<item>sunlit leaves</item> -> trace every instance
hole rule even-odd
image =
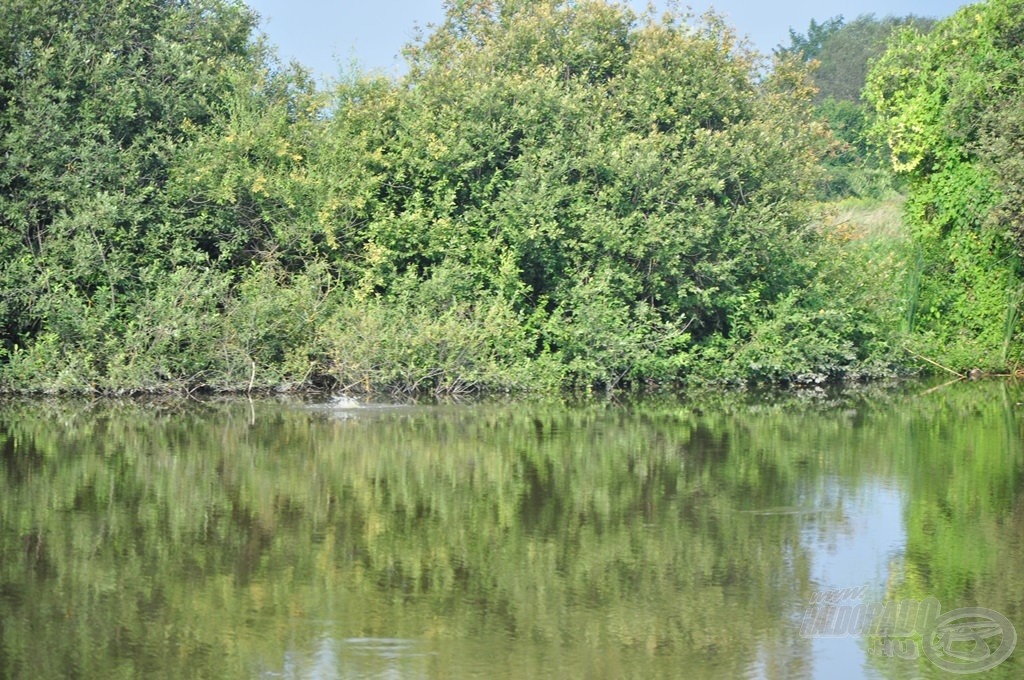
[[[254,363],[268,376],[304,376],[300,382],[396,389],[519,389],[533,366],[533,387],[560,383],[584,386],[681,380],[705,347],[736,346],[756,315],[815,277],[817,232],[805,228],[825,136],[808,114],[812,91],[805,68],[791,59],[766,65],[718,16],[637,14],[625,4],[600,1],[467,0],[450,3],[445,21],[408,47],[409,74],[397,80],[353,72],[320,90],[300,67],[280,68],[250,31],[253,18],[236,4],[156,4],[137,17],[123,8],[83,15],[111,34],[91,42],[59,16],[51,24],[67,38],[68,59],[31,35],[7,54],[5,95],[22,98],[10,135],[4,214],[14,228],[8,231],[7,338],[11,377],[18,385],[41,360],[89,366],[88,376],[54,385],[130,386],[153,385],[155,367],[171,365],[170,384],[228,385]],[[211,282],[195,309],[211,318],[182,326],[186,342],[150,344],[150,351],[182,355],[129,360],[106,349],[120,335],[132,338],[130,355],[143,358],[138,339],[159,336],[159,328],[138,329],[140,317],[153,322],[152,303],[173,304],[163,287],[176,279]],[[235,309],[247,309],[276,332],[239,331]],[[296,310],[329,309],[308,324]],[[272,319],[275,310],[298,326],[283,328]],[[34,337],[58,337],[32,351]],[[287,310],[263,294],[292,301]],[[125,29],[132,49],[117,47]]]
[[[57,331],[69,353],[95,354],[108,335],[124,330],[123,322],[145,287],[138,272],[157,262],[169,269],[192,260],[197,245],[188,242],[174,206],[168,207],[167,185],[180,148],[214,117],[231,85],[230,73],[260,60],[263,49],[249,40],[255,17],[242,5],[224,2],[74,3],[57,0],[13,0],[0,6],[0,99],[4,104],[0,120],[0,250],[6,313],[1,323],[4,345],[28,344],[39,331]],[[58,322],[53,313],[65,299],[86,301],[73,327]],[[166,225],[174,221],[173,239]],[[12,270],[7,263],[27,263]]]
[[[962,368],[972,363],[998,369],[1017,360],[1020,274],[1019,250],[1008,237],[1019,231],[1009,209],[1017,190],[1019,151],[1012,145],[1013,125],[1003,125],[1015,115],[1021,76],[1021,19],[1024,9],[1017,0],[1000,0],[965,7],[924,36],[911,31],[902,32],[872,70],[865,93],[876,112],[875,134],[886,142],[891,151],[893,167],[911,180],[908,212],[926,265],[922,294],[922,314],[917,317],[923,351]]]
[[[452,4],[446,23],[408,50],[412,66],[394,140],[387,144],[401,178],[387,198],[395,214],[378,216],[367,224],[367,237],[391,257],[395,274],[457,264],[484,288],[492,286],[497,257],[511,257],[520,269],[524,295],[511,301],[527,313],[552,314],[541,342],[571,365],[581,381],[617,383],[624,375],[636,379],[658,364],[665,378],[675,373],[688,340],[731,331],[734,293],[753,288],[763,292],[768,302],[799,279],[793,257],[804,248],[802,193],[813,182],[819,150],[802,117],[810,90],[797,74],[758,81],[758,60],[717,17],[638,16],[619,4],[546,2],[469,2]],[[599,337],[621,347],[597,360],[589,339]],[[586,288],[598,280],[600,293]]]

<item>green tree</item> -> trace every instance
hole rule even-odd
[[[84,335],[116,332],[145,282],[146,269],[164,270],[206,256],[203,241],[181,231],[164,193],[176,150],[213,119],[232,86],[232,74],[238,69],[250,69],[263,58],[263,49],[249,39],[256,17],[240,3],[221,0],[85,3],[57,0],[9,0],[0,5],[0,243],[0,323],[6,348],[28,344],[38,333],[53,333],[61,345],[71,346]]]
[[[189,143],[180,147],[169,170],[168,182],[161,196],[177,220],[173,228],[212,266],[223,271],[243,269],[253,262],[283,263],[292,271],[300,271],[326,249],[325,231],[315,214],[317,206],[324,204],[322,177],[311,171],[311,157],[317,154],[323,142],[325,96],[317,90],[309,74],[299,66],[272,70],[259,63],[232,71],[216,111],[207,124],[191,126]]]
[[[377,195],[379,209],[366,223],[364,289],[387,297],[405,277],[423,280],[454,270],[464,284],[452,299],[472,300],[484,292],[509,301],[535,329],[539,351],[552,354],[580,382],[614,384],[623,379],[683,376],[701,343],[736,335],[745,316],[807,280],[799,259],[813,244],[803,200],[816,177],[818,140],[803,122],[810,92],[798,71],[783,64],[763,83],[755,78],[759,62],[717,17],[695,23],[687,15],[637,16],[625,6],[603,2],[477,2],[451,3],[445,23],[409,48],[410,72],[382,162],[390,176]]]
[[[786,47],[780,46],[775,49],[776,54],[786,54],[799,57],[807,61],[817,59],[823,50],[826,43],[829,39],[841,30],[844,24],[844,18],[842,14],[819,23],[812,17],[806,34],[799,33],[792,28],[789,29],[790,45]]]
[[[305,159],[323,110],[308,76],[299,68],[280,69],[254,30],[257,17],[240,2],[219,1],[86,4],[43,0],[17,0],[0,6],[0,30],[5,48],[0,65],[0,220],[2,224],[0,316],[8,381],[38,389],[152,389],[183,386],[234,387],[286,380],[284,373],[308,374],[308,358],[294,348],[297,337],[308,338],[312,311],[320,308],[331,278],[313,256],[324,240],[310,224],[320,187],[306,176]]]
[[[839,376],[871,354],[878,324],[848,296],[827,294],[851,268],[821,229],[813,229],[811,197],[825,149],[824,127],[809,116],[813,90],[800,60],[780,56],[771,70],[718,18],[670,12],[658,18],[601,0],[469,0],[449,3],[446,21],[408,47],[409,74],[397,82],[355,73],[321,92],[300,67],[280,68],[253,33],[254,16],[240,4],[217,0],[83,7],[51,0],[19,0],[4,5],[0,129],[0,183],[2,384],[51,389],[239,388],[317,382],[389,389],[442,391],[677,381],[698,372],[775,380],[796,373]]]
[[[920,252],[920,287],[909,316],[912,328],[918,333],[920,351],[955,367],[1003,368],[1020,360],[1018,336],[1021,296],[1020,251],[1013,240],[1020,228],[1014,221],[1013,199],[1019,195],[1020,146],[1015,136],[1020,99],[1024,5],[1020,0],[994,0],[964,7],[925,36],[912,28],[902,32],[871,71],[865,93],[877,116],[876,132],[889,148],[893,167],[911,182],[908,214]]]
[[[890,16],[880,19],[871,14],[864,14],[847,23],[841,15],[819,24],[813,18],[805,35],[790,29],[790,46],[776,48],[778,52],[799,56],[805,61],[818,61],[812,80],[818,88],[817,101],[821,103],[831,99],[859,103],[870,64],[883,54],[893,33],[903,28],[913,27],[923,33],[929,33],[936,20],[912,15],[901,17]]]
[[[795,56],[814,66],[812,79],[818,90],[815,99],[817,116],[827,123],[834,136],[834,143],[826,161],[827,177],[818,194],[823,198],[830,199],[852,196],[877,198],[894,188],[893,175],[883,157],[878,154],[868,138],[869,113],[861,98],[870,64],[884,53],[890,37],[902,27],[912,26],[927,34],[935,20],[913,16],[877,18],[867,13],[847,23],[841,15],[819,24],[813,19],[805,35],[790,29],[790,46],[776,48],[778,53]]]

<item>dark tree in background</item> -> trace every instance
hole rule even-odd
[[[868,109],[860,102],[870,64],[885,52],[892,34],[902,28],[911,27],[926,34],[936,22],[932,19],[913,16],[877,18],[869,13],[847,23],[842,15],[820,22],[812,20],[805,34],[790,29],[790,44],[776,49],[776,53],[793,56],[814,65],[812,79],[818,90],[815,101],[819,117],[827,122],[837,141],[826,164],[829,171],[825,182],[818,194],[825,199],[841,198],[845,196],[877,197],[894,188],[893,178],[884,159],[878,156],[868,138]]]

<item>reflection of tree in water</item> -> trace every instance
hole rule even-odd
[[[886,599],[892,601],[938,599],[944,612],[965,607],[984,607],[1006,616],[1021,631],[1024,624],[1024,580],[1018,566],[1024,562],[1024,456],[1015,404],[1023,401],[1020,385],[993,382],[949,392],[940,399],[928,399],[908,423],[909,445],[897,452],[903,457],[908,499],[905,512],[908,540],[905,553],[892,561]],[[874,658],[898,678],[912,678],[923,672],[934,672],[934,666],[922,657],[911,663]],[[985,678],[1020,678],[1024,666],[1017,654],[986,673]],[[931,439],[931,447],[921,444]]]
[[[351,639],[415,640],[423,647],[425,675],[457,674],[484,659],[517,677],[559,669],[566,675],[676,677],[683,666],[695,677],[739,675],[759,663],[766,677],[799,676],[807,651],[790,618],[811,591],[809,557],[800,540],[806,514],[757,511],[799,506],[836,475],[851,489],[866,480],[905,474],[936,489],[944,453],[921,453],[944,421],[974,436],[973,456],[997,439],[1000,418],[981,407],[981,425],[964,427],[971,417],[937,393],[922,401],[863,411],[863,427],[851,430],[840,410],[708,410],[703,416],[678,406],[591,407],[489,406],[442,410],[411,409],[386,417],[341,422],[273,404],[257,404],[253,426],[247,404],[214,406],[167,416],[143,406],[95,407],[73,414],[63,407],[8,405],[0,414],[0,551],[0,605],[6,669],[26,670],[29,659],[43,658],[37,674],[60,675],[70,667],[102,675],[119,666],[142,672],[247,676],[255,666],[279,670],[285,658],[304,669],[326,644],[343,662]],[[1018,512],[983,514],[985,536],[1006,536],[1021,525]],[[1001,487],[994,459],[972,472],[983,494]],[[1012,574],[986,593],[998,603],[1021,590]],[[1021,556],[1019,542],[1012,550],[997,549],[994,566],[1007,566]],[[823,532],[837,519],[827,513],[813,516]],[[972,392],[972,405],[991,403]]]

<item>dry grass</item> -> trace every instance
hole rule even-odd
[[[895,194],[885,199],[845,199],[830,205],[826,209],[825,225],[830,234],[842,241],[864,240],[873,241],[886,241],[894,243],[904,243],[911,237],[903,222],[903,211],[906,199],[903,195]]]

